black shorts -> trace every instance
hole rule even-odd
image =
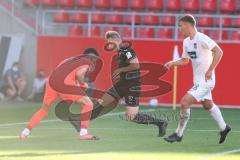
[[[108,94],[114,97],[117,101],[121,99],[122,98],[126,99],[125,100],[126,105],[135,107],[139,105],[139,98],[141,91],[141,85],[140,81],[136,80],[132,81],[121,81],[117,83],[111,88],[107,91]]]

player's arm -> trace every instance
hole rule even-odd
[[[112,76],[114,80],[115,79],[119,79],[120,77],[119,78],[120,73],[128,72],[133,71],[140,69],[140,67],[139,62],[137,57],[134,58],[129,61],[130,63],[131,64],[125,67],[122,67],[115,70]]]
[[[86,84],[84,81],[84,78],[86,73],[88,69],[88,68],[89,67],[85,66],[83,67],[78,70],[77,69],[76,76],[77,80],[81,87],[82,86]]]
[[[183,58],[183,57],[177,60],[173,61],[171,61],[167,62],[164,66],[169,69],[170,68],[172,67],[170,66],[176,65],[174,66],[179,66],[188,64],[189,62],[189,58]]]
[[[128,72],[140,69],[140,67],[139,63],[138,58],[133,58],[135,59],[130,60],[130,65],[129,65],[126,67],[124,67],[120,68],[120,71],[123,72]]]
[[[212,63],[209,68],[207,72],[206,71],[205,79],[207,80],[211,79],[213,70],[216,68],[220,61],[222,57],[223,53],[222,49],[217,45],[215,45],[215,46],[212,50],[213,55],[213,59]]]

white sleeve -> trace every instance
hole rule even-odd
[[[216,46],[216,42],[206,35],[203,35],[201,38],[201,43],[202,47],[206,49],[211,50]]]
[[[180,57],[185,58],[190,58],[187,52],[187,50],[185,40],[183,42],[183,49],[182,56]]]

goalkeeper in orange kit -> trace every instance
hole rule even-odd
[[[79,137],[82,140],[95,140],[99,139],[97,137],[90,134],[88,134],[89,122],[91,117],[91,113],[93,109],[93,104],[90,98],[86,95],[76,95],[60,93],[52,88],[49,83],[49,80],[46,85],[46,92],[44,98],[42,107],[34,114],[24,130],[22,132],[20,136],[20,139],[26,139],[29,135],[33,128],[35,128],[41,121],[43,119],[46,117],[53,102],[57,100],[57,98],[59,98],[65,101],[70,101],[74,102],[78,104],[82,107],[81,113],[86,113],[84,117],[80,117],[80,121],[79,126],[80,126]],[[87,89],[88,85],[84,81],[85,76],[89,69],[91,69],[91,65],[89,64],[82,64],[68,74],[64,81],[65,84],[71,86],[78,86],[82,88],[83,89]],[[91,62],[91,57],[98,57],[99,55],[96,49],[92,48],[87,48],[84,52],[82,57],[87,56],[88,56]],[[81,58],[81,56],[77,56],[79,57],[72,57],[65,60],[61,63],[60,64],[56,69],[62,64],[71,60],[75,58],[77,59]]]

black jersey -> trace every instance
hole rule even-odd
[[[118,66],[119,68],[126,67],[131,64],[130,60],[137,58],[135,51],[130,47],[126,48],[122,47],[118,52],[119,53],[118,56]],[[122,73],[121,73],[120,77],[120,81],[139,80],[138,81],[140,80],[140,75],[139,68],[138,70]]]

